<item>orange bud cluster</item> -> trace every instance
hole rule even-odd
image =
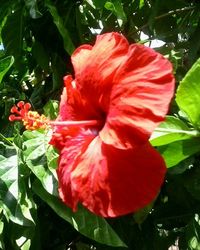
[[[22,101],[19,102],[11,108],[11,113],[13,113],[9,116],[9,120],[12,121],[22,121],[26,129],[31,130],[35,130],[40,128],[44,129],[48,127],[48,124],[49,120],[43,115],[39,115],[39,113],[35,111],[30,111],[31,106],[30,103],[25,103]]]

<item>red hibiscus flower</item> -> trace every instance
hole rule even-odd
[[[129,45],[126,39],[118,33],[108,33],[98,36],[94,46],[86,45],[81,46],[73,53],[72,58],[75,74],[75,80],[70,74],[64,78],[65,86],[61,98],[59,115],[56,121],[51,121],[34,111],[30,111],[31,105],[28,103],[20,102],[11,109],[10,121],[21,120],[27,129],[48,128],[52,125],[54,129],[50,143],[59,149],[60,153],[57,171],[59,183],[59,193],[62,200],[75,211],[79,202],[96,214],[106,217],[113,217],[137,211],[155,199],[163,182],[166,170],[164,161],[160,155],[150,144],[148,140],[155,127],[163,120],[167,112],[169,104],[174,92],[174,79],[171,65],[168,60],[153,50],[142,45],[136,44]]]
[[[61,99],[58,119],[54,123],[54,132],[50,143],[56,146],[60,151],[59,164],[57,171],[59,183],[59,194],[64,203],[75,210],[79,202],[96,214],[105,217],[114,217],[136,211],[143,207],[155,199],[163,182],[166,170],[165,164],[161,156],[150,144],[148,140],[155,127],[163,120],[168,110],[169,103],[173,95],[174,89],[174,81],[171,63],[161,55],[153,50],[140,44],[133,44],[129,45],[124,36],[117,33],[109,33],[97,36],[94,46],[82,45],[71,55],[75,73],[75,80],[70,74],[64,78],[65,86]]]

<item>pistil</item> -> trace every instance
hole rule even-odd
[[[55,127],[53,126],[72,127],[77,127],[100,126],[102,125],[102,121],[98,120],[92,120],[72,121],[60,121],[54,120],[56,121],[51,121],[46,117],[43,115],[39,115],[36,111],[32,111],[30,110],[31,106],[29,103],[25,103],[21,101],[15,106],[15,104],[11,109],[11,113],[12,113],[9,117],[10,122],[11,121],[19,121],[21,120],[26,128],[26,129],[33,130],[40,128],[44,129],[49,127],[50,126]]]
[[[85,126],[97,126],[101,125],[102,122],[98,120],[84,120],[82,121],[50,121],[49,124],[55,126],[62,126],[73,127],[82,126],[80,127]]]

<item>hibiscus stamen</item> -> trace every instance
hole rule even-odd
[[[98,120],[85,120],[81,121],[53,121],[49,122],[50,125],[57,126],[67,126],[71,127],[84,126],[96,126],[101,125],[102,122]]]
[[[26,129],[33,130],[40,128],[46,128],[48,125],[49,120],[43,115],[39,115],[39,113],[35,111],[30,111],[31,105],[30,103],[25,103],[22,101],[19,102],[11,108],[11,113],[13,113],[9,116],[9,120],[12,121],[19,121],[21,120]]]
[[[11,121],[22,121],[26,129],[33,130],[40,128],[44,129],[50,126],[58,126],[73,127],[94,126],[98,126],[102,124],[102,122],[98,120],[93,120],[73,121],[49,121],[44,115],[40,115],[38,112],[30,110],[31,106],[30,103],[25,103],[21,101],[15,105],[11,108],[11,113],[12,113],[9,117],[10,122]]]

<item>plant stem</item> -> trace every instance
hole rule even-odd
[[[155,17],[154,19],[157,20],[164,18],[171,15],[178,14],[185,11],[189,11],[195,9],[195,6],[188,6],[190,7],[186,7],[173,10],[170,11],[161,15]],[[139,31],[143,30],[144,28],[148,27],[149,23],[147,23],[139,27],[137,31],[130,32],[128,35],[132,35]]]

